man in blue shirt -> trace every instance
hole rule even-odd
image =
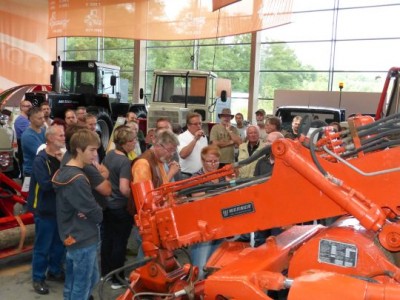
[[[21,137],[23,132],[29,127],[30,123],[28,119],[28,112],[32,107],[32,106],[31,102],[26,100],[22,100],[20,104],[20,114],[16,119],[14,123],[14,128],[16,135],[18,147],[18,150],[17,155],[21,179],[23,176],[23,155],[21,143]]]
[[[29,177],[31,174],[33,161],[36,156],[38,148],[41,144],[45,143],[45,128],[43,127],[44,123],[44,115],[40,108],[35,107],[30,110],[28,115],[30,123],[30,125],[23,133],[21,139],[22,150],[24,158],[23,163],[23,167],[24,177]]]

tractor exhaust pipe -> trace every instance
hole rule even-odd
[[[62,64],[60,56],[58,56],[57,61],[53,63],[54,69],[53,67],[52,84],[52,90],[57,93],[61,93],[62,91]]]

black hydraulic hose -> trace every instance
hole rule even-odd
[[[189,188],[180,190],[177,193],[178,196],[194,194],[194,193],[205,192],[209,190],[212,190],[220,188],[225,187],[230,184],[228,183],[230,182],[220,182],[218,183],[210,183],[200,184],[196,186],[193,186]]]
[[[259,149],[253,153],[250,157],[241,161],[234,163],[234,167],[240,167],[251,163],[258,159],[260,159],[259,158],[271,153],[271,145],[265,145],[265,146],[260,149]]]
[[[187,282],[189,282],[193,275],[193,263],[190,255],[188,251],[184,248],[179,248],[175,250],[174,253],[175,258],[177,259],[177,256],[175,255],[175,251],[180,251],[185,254],[188,261],[190,265],[189,273],[188,275]]]
[[[400,145],[400,140],[390,140],[392,141],[388,141],[381,144],[370,147],[369,147],[366,149],[364,149],[365,154],[366,153],[378,150],[381,150],[389,147],[396,146]]]
[[[225,188],[231,186],[238,186],[242,184],[247,183],[254,181],[256,181],[259,179],[270,176],[270,174],[264,174],[262,175],[249,178],[241,178],[229,181],[225,181],[217,183],[208,183],[195,186],[185,189],[181,190],[177,192],[178,196],[185,195],[190,195],[196,193],[202,192],[206,192],[212,190],[216,190],[221,188]]]
[[[363,144],[362,145],[360,148],[361,148],[361,150],[367,149],[367,148],[375,145],[380,144],[384,142],[389,140],[389,139],[385,137],[380,137],[382,138],[372,140],[372,138],[370,142]]]
[[[395,129],[400,128],[400,126],[396,123],[388,123],[381,126],[371,128],[366,130],[358,131],[357,133],[359,137],[363,137],[368,135],[372,135],[377,133],[380,132],[384,132],[386,131]]]
[[[102,279],[99,284],[98,293],[100,300],[101,300],[105,299],[103,297],[104,283],[110,279],[114,274],[117,274],[122,271],[129,269],[134,270],[144,265],[150,261],[154,258],[146,257],[137,261],[133,262],[132,264],[126,265],[115,270],[109,273],[104,277]],[[120,280],[125,281],[126,284],[133,294],[136,292],[132,290],[128,282],[127,282],[123,279],[119,278]]]
[[[322,166],[319,162],[315,151],[315,147],[314,140],[315,136],[324,130],[324,127],[322,127],[314,130],[310,136],[310,144],[309,142],[311,156],[314,163],[320,172],[325,176],[329,175],[328,174],[327,172]]]
[[[395,129],[382,132],[374,135],[367,139],[362,139],[361,142],[362,145],[368,144],[376,140],[378,140],[384,137],[386,137],[392,135],[400,134],[400,128],[396,129]]]
[[[341,156],[343,158],[347,158],[357,154],[358,153],[362,151],[366,152],[367,153],[373,151],[379,150],[380,149],[384,149],[391,146],[400,145],[400,139],[393,140],[387,141],[386,139],[382,138],[379,142],[377,141],[371,145],[372,144],[369,144],[362,146],[347,153]]]
[[[361,130],[368,129],[375,126],[379,126],[379,124],[386,122],[388,122],[390,120],[399,118],[400,120],[400,113],[396,113],[398,114],[391,115],[387,117],[381,119],[372,123],[371,123],[357,127],[357,130]]]

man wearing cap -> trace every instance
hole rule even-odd
[[[256,121],[257,125],[259,128],[259,134],[260,140],[264,141],[266,139],[267,135],[265,128],[265,117],[266,113],[264,109],[258,109],[255,113],[256,117]]]
[[[213,126],[210,133],[210,142],[214,145],[219,146],[221,154],[220,159],[220,167],[224,166],[225,164],[229,164],[235,162],[234,151],[235,146],[239,146],[241,143],[241,139],[238,132],[237,128],[231,125],[230,121],[234,118],[229,108],[224,108],[218,116],[220,119],[220,123]]]

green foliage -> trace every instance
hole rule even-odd
[[[248,93],[249,87],[251,40],[250,33],[236,36],[196,41],[148,41],[147,47],[146,70],[151,71],[146,74],[146,94],[151,93],[152,77],[150,73],[155,69],[189,69],[212,70],[220,77],[231,79],[233,93]],[[260,82],[259,99],[273,99],[275,89],[327,89],[327,76],[323,73],[315,73],[312,67],[302,64],[296,55],[295,51],[286,44],[270,42],[262,45],[261,52],[260,73]],[[103,62],[121,66],[121,76],[129,80],[129,92],[132,93],[133,79],[134,44],[133,40],[107,38],[101,39],[103,47],[97,50],[98,38],[75,37],[67,39],[67,48],[75,51],[67,51],[67,58],[73,60],[91,59],[95,60],[100,58]]]
[[[305,85],[310,82],[314,82],[318,78],[311,66],[306,66],[301,63],[297,57],[294,50],[284,43],[272,43],[268,44],[264,44],[261,49],[261,58],[260,69],[262,73],[260,83],[260,98],[273,99],[275,89],[304,89]]]

